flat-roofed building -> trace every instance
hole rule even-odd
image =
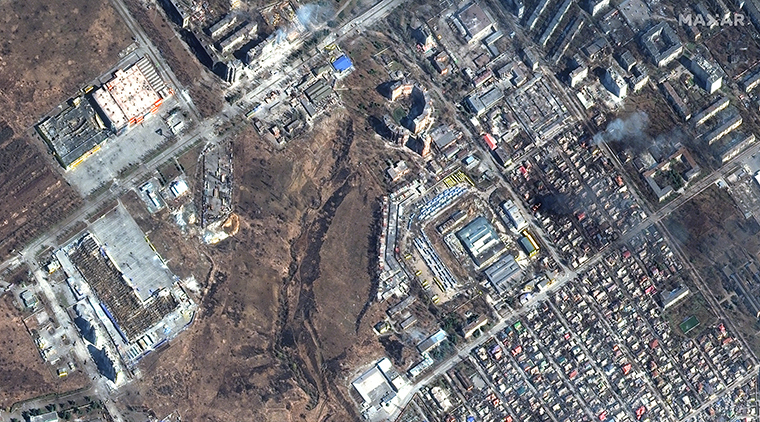
[[[690,64],[691,70],[697,78],[700,83],[701,87],[711,94],[722,87],[723,70],[716,64],[709,61],[701,55],[698,55],[690,60]]]
[[[731,103],[727,97],[720,97],[706,108],[694,117],[693,120],[695,126],[699,126],[703,124],[708,120],[719,112],[726,108]]]
[[[77,97],[60,106],[57,113],[44,119],[36,126],[36,130],[44,141],[48,143],[59,163],[67,170],[74,168],[85,159],[99,149],[102,144],[108,137],[108,131],[90,103],[85,97]]]
[[[479,267],[490,262],[501,254],[505,250],[505,246],[492,226],[485,217],[479,216],[472,221],[462,229],[457,232],[456,235],[470,255],[475,265]]]
[[[688,295],[690,292],[689,288],[685,286],[681,286],[671,291],[662,293],[661,296],[664,309],[668,309],[676,304]]]
[[[465,6],[456,14],[456,18],[466,31],[466,37],[468,41],[472,43],[481,39],[492,30],[493,22],[483,9],[478,4],[473,2]]]
[[[442,329],[438,329],[440,330],[433,334],[431,336],[419,343],[417,346],[418,351],[422,354],[427,354],[447,339],[447,333]]]
[[[223,54],[227,54],[252,36],[256,34],[258,28],[256,23],[248,23],[231,34],[229,35],[218,43],[218,47]]]
[[[606,69],[603,79],[603,85],[613,94],[619,98],[625,98],[627,95],[627,84],[622,76],[620,71],[613,66]]]
[[[672,106],[678,115],[685,120],[689,120],[691,117],[691,111],[683,100],[678,94],[673,87],[668,81],[664,81],[661,86],[669,102]]]
[[[676,32],[665,22],[660,22],[653,27],[641,37],[642,44],[652,58],[655,64],[659,67],[665,66],[678,57],[683,52],[683,46]]]
[[[486,277],[497,292],[501,294],[507,291],[513,287],[515,281],[519,278],[522,273],[522,269],[516,261],[513,255],[509,254],[499,259],[485,270]]]
[[[512,200],[508,200],[503,202],[501,206],[504,212],[512,225],[515,229],[519,231],[525,229],[528,225],[528,223],[523,216],[519,209]]]
[[[228,14],[216,23],[210,27],[209,26],[208,32],[212,39],[216,39],[223,35],[226,31],[232,28],[237,22],[238,18],[238,14]]]
[[[112,130],[118,133],[128,125],[133,125],[141,123],[145,117],[156,112],[164,100],[162,95],[168,95],[170,91],[158,75],[154,66],[147,58],[143,58],[134,64],[124,69],[116,70],[113,78],[93,93],[93,98],[98,105]]]

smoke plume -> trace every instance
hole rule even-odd
[[[611,142],[629,142],[640,143],[646,140],[647,136],[645,131],[648,126],[649,118],[645,112],[638,111],[624,118],[617,118],[608,124],[605,132],[597,133],[593,138],[595,143],[599,144],[604,141]]]

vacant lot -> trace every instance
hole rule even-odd
[[[30,141],[20,137],[14,137],[11,130],[0,121],[0,184],[3,188],[0,192],[0,253],[0,260],[6,259],[14,249],[19,249],[27,242],[41,234],[81,205],[81,199],[72,188],[63,181],[59,174],[51,169],[50,164],[36,147],[30,145]]]
[[[663,222],[668,231],[676,238],[680,246],[715,297],[720,303],[728,317],[732,319],[756,353],[760,352],[760,340],[757,336],[759,326],[754,312],[744,298],[741,286],[737,286],[724,275],[723,268],[727,267],[729,274],[742,268],[749,263],[757,261],[757,255],[760,250],[760,240],[757,235],[760,228],[754,219],[745,219],[738,210],[731,198],[725,190],[712,186],[680,208]],[[758,286],[752,281],[748,286],[751,290],[750,294],[756,294]]]
[[[17,131],[25,129],[58,104],[70,97],[80,88],[116,64],[119,52],[131,43],[131,35],[112,7],[108,0],[64,0],[53,2],[41,0],[11,0],[0,2],[0,100],[4,101],[4,116]]]
[[[375,176],[383,171],[359,163],[371,154],[382,156],[360,126],[347,116],[329,116],[307,140],[294,142],[284,151],[277,152],[249,130],[233,140],[235,152],[236,210],[242,220],[239,234],[207,249],[213,265],[209,279],[198,279],[206,291],[196,324],[167,349],[144,362],[145,381],[139,397],[132,395],[135,404],[146,404],[160,416],[176,409],[188,420],[252,420],[269,416],[268,408],[279,417],[289,413],[291,420],[345,421],[358,419],[346,394],[344,368],[351,369],[360,355],[363,363],[383,350],[371,331],[375,310],[366,305],[373,292],[376,215],[381,188]]]
[[[13,304],[11,295],[5,294],[0,301],[0,369],[0,408],[6,408],[18,401],[25,400],[46,394],[63,392],[76,389],[85,384],[87,380],[80,372],[68,378],[60,379],[51,372],[51,367],[44,362],[37,351],[37,347],[28,333],[22,321],[21,316]]]

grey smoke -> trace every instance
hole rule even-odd
[[[617,118],[609,123],[605,131],[595,134],[592,142],[598,146],[602,142],[622,144],[622,148],[634,154],[649,152],[657,160],[671,154],[678,144],[688,144],[688,136],[681,128],[675,127],[666,133],[662,133],[653,138],[647,132],[649,125],[649,117],[644,111],[638,111],[623,118]]]
[[[306,29],[311,30],[327,22],[332,15],[333,9],[328,5],[324,5],[317,3],[309,3],[300,6],[296,11],[296,17],[300,24],[304,26]]]
[[[638,143],[647,139],[646,131],[649,121],[648,115],[642,111],[638,111],[624,118],[617,118],[609,123],[605,131],[596,134],[593,139],[597,145],[604,141],[611,142],[634,142]]]

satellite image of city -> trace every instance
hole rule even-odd
[[[361,422],[760,422],[760,98],[760,0],[0,0],[0,299],[0,422]]]

